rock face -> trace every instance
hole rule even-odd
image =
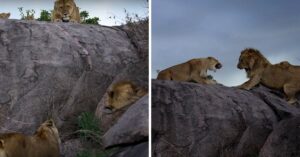
[[[122,116],[117,122],[114,126],[113,126],[104,134],[103,139],[103,143],[104,147],[109,147],[119,145],[123,145],[147,140],[148,136],[148,96],[145,96],[142,98],[130,107]]]
[[[0,20],[0,128],[0,132],[21,132],[27,134],[33,134],[36,128],[47,118],[53,118],[57,124],[62,142],[63,148],[65,143],[68,150],[72,150],[69,140],[75,141],[72,133],[77,130],[77,117],[84,111],[94,112],[107,89],[116,78],[122,79],[121,73],[125,73],[124,70],[142,62],[146,64],[145,60],[140,53],[145,53],[138,50],[134,44],[126,31],[119,27],[109,27],[94,25],[87,25],[67,23],[52,23],[32,21],[8,20]],[[74,155],[66,154],[61,155],[68,157]]]
[[[249,91],[242,90],[235,88],[225,87],[221,85],[203,85],[192,83],[183,83],[172,81],[165,81],[153,80],[152,85],[152,150],[153,156],[192,157],[252,157],[256,156],[265,157],[275,157],[300,156],[299,123],[300,109],[295,106],[287,104],[286,101],[279,97],[280,93],[261,86]]]

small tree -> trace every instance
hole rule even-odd
[[[89,13],[86,11],[81,11],[80,13],[81,23],[84,24],[94,24],[98,25],[100,20],[98,17],[89,18]]]
[[[41,21],[51,21],[51,11],[43,10],[41,10],[40,17],[36,20]]]
[[[85,19],[89,17],[89,13],[86,11],[81,11],[80,14],[81,20],[83,21],[87,20]]]

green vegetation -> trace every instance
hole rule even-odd
[[[53,11],[41,10],[40,17],[36,20],[41,21],[51,21],[51,12]]]
[[[83,112],[78,118],[78,124],[79,130],[76,132],[78,132],[80,137],[83,141],[91,144],[97,148],[96,150],[87,149],[82,151],[77,154],[77,157],[106,157],[110,156],[114,151],[115,153],[115,149],[108,150],[98,149],[101,148],[101,138],[103,133],[99,127],[100,122],[99,121],[94,115],[93,113],[87,112]]]
[[[79,133],[81,138],[88,141],[89,140],[91,140],[99,144],[101,144],[101,133],[102,133],[99,127],[99,120],[91,113],[87,112],[83,112],[78,118],[78,125],[80,130],[78,130]]]
[[[25,13],[24,15],[23,8],[24,7],[19,7],[18,9],[20,13],[21,19],[22,20],[34,20],[34,18],[35,10],[31,9],[32,10],[25,10],[26,15]]]
[[[86,11],[81,11],[80,13],[81,23],[84,24],[93,24],[98,25],[100,20],[98,17],[89,18],[89,13]]]

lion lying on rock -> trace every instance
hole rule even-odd
[[[0,19],[8,19],[10,17],[10,13],[0,13]]]
[[[121,81],[117,83],[116,83],[112,86],[111,90],[108,91],[108,102],[106,106],[104,107],[113,110],[117,110],[132,104],[142,97],[148,93],[145,88],[139,87],[138,87],[130,81]]]
[[[289,104],[295,103],[297,100],[295,97],[296,93],[300,91],[300,67],[292,65],[288,61],[281,62],[277,64],[272,64],[256,49],[249,48],[242,51],[239,60],[237,67],[240,69],[245,69],[247,76],[249,80],[238,87],[244,89],[249,90],[260,83],[270,88],[279,89],[283,89],[287,100]]]
[[[71,22],[80,23],[80,18],[79,9],[76,5],[74,1],[75,0],[56,0],[54,5],[54,9],[52,15],[52,22]]]
[[[216,84],[217,82],[210,77],[207,76],[207,70],[209,70],[216,71],[216,70],[221,68],[223,66],[222,65],[218,60],[213,57],[206,57],[208,58],[204,58],[192,59],[184,63],[179,64],[163,70],[158,74],[157,79],[162,80],[168,80],[183,81],[194,82],[204,84]]]
[[[59,149],[59,145],[60,141],[58,131],[53,121],[54,120],[47,120],[46,122],[42,123],[33,136],[27,136],[20,133],[8,133],[0,134],[0,157],[58,157],[60,156]]]

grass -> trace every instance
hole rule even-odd
[[[85,142],[89,143],[97,148],[99,148],[94,150],[88,149],[84,150],[78,153],[76,157],[107,157],[113,154],[116,150],[117,149],[113,149],[107,150],[101,149],[102,144],[101,142],[101,138],[103,134],[103,131],[100,129],[99,124],[100,126],[100,121],[96,118],[94,114],[89,112],[83,112],[78,118],[78,124],[79,130],[76,132],[78,132],[81,139]],[[96,142],[96,146],[95,144]]]
[[[83,112],[78,118],[78,123],[79,129],[78,131],[81,138],[87,141],[93,141],[99,144],[101,144],[101,142],[102,132],[99,126],[100,123],[98,119],[92,113],[88,112]]]

